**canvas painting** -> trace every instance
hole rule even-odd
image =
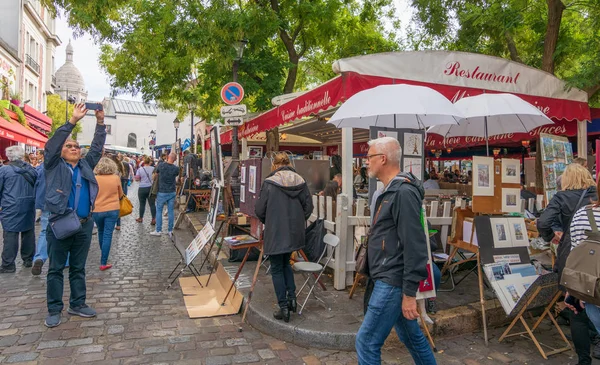
[[[510,183],[519,184],[521,176],[521,161],[517,159],[502,159],[502,183]]]
[[[475,156],[473,159],[473,196],[494,196],[494,159],[490,157],[485,157]]]
[[[549,203],[556,194],[557,192],[557,190],[553,189],[551,190],[546,190],[546,195],[547,203]]]
[[[554,165],[553,163],[545,163],[547,164],[543,164],[543,172],[544,184],[546,189],[556,189],[557,186],[556,181],[556,176],[555,172]]]
[[[248,191],[251,193],[256,193],[256,188],[257,180],[256,182],[257,174],[257,170],[256,166],[249,166],[249,170],[248,183],[249,186]]]
[[[524,218],[508,218],[509,224],[509,229],[513,247],[529,247],[529,241],[526,224],[525,223]]]
[[[248,154],[249,158],[262,158],[263,156],[263,147],[261,146],[257,147],[253,146],[252,147],[248,147]]]
[[[241,184],[245,184],[246,182],[246,166],[242,166],[241,169],[241,173],[240,180]]]
[[[521,212],[521,200],[520,189],[516,188],[502,188],[502,212],[507,213],[517,213]]]
[[[572,145],[569,141],[565,142],[565,158],[566,164],[569,164],[573,162],[573,152]]]
[[[423,156],[423,135],[414,133],[404,133],[404,145],[403,152],[405,156]]]
[[[490,221],[492,228],[492,232],[494,240],[494,248],[501,248],[512,247],[512,243],[511,241],[508,220],[505,218],[491,218]]]
[[[411,158],[405,157],[403,163],[404,164],[402,172],[409,172],[416,176],[419,180],[423,178],[422,171],[422,159],[420,158]]]
[[[557,178],[563,174],[566,168],[566,164],[563,162],[556,162],[554,165],[555,174]]]
[[[565,145],[564,141],[561,141],[553,140],[553,145],[554,155],[556,159],[563,160],[565,159]]]
[[[220,186],[224,186],[224,171],[223,160],[221,152],[220,135],[220,126],[216,125],[211,129],[211,154],[213,166],[213,176],[217,181]]]
[[[240,202],[245,202],[245,187],[244,185],[240,185]]]
[[[541,141],[543,156],[543,160],[548,161],[553,161],[555,157],[554,155],[554,151],[553,142],[551,138],[547,137],[541,137]]]
[[[211,225],[213,227],[217,226],[216,225],[216,220],[218,213],[219,198],[221,189],[222,188],[218,185],[216,184],[212,186],[210,205],[207,220]]]
[[[393,138],[398,139],[398,132],[394,131],[377,131],[377,138],[387,137],[391,137]]]

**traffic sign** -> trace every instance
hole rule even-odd
[[[222,87],[221,94],[222,100],[229,105],[235,105],[241,102],[244,96],[244,92],[243,88],[239,83],[235,82],[231,82]]]
[[[246,105],[242,104],[226,106],[221,107],[221,117],[225,118],[242,117],[246,115],[247,114],[247,110]]]
[[[225,118],[225,123],[230,126],[241,126],[243,123],[243,118],[239,118],[238,117],[234,118]]]

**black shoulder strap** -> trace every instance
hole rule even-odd
[[[35,186],[35,180],[32,180],[31,176],[30,176],[22,170],[21,172],[17,171],[17,167],[12,161],[9,165],[12,167],[13,171],[21,176],[33,187]]]
[[[588,192],[589,191],[589,187],[588,189],[584,190],[578,201],[577,205],[576,205],[572,215],[570,217],[567,227],[570,227],[571,225],[572,220],[575,214],[579,209],[583,200],[583,199]]]
[[[591,232],[594,233],[598,234],[599,233],[597,225],[593,211],[592,205],[585,208],[587,209],[586,210],[587,216],[590,223],[591,228]]]

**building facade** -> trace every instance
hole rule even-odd
[[[60,67],[56,72],[56,93],[64,100],[66,100],[68,96],[72,102],[85,102],[87,99],[88,93],[86,89],[84,79],[81,73],[74,63],[74,50],[70,41],[69,42],[66,48],[66,59],[65,64]]]

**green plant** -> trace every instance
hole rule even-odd
[[[11,120],[10,119],[10,118],[6,112],[6,110],[2,107],[0,107],[0,117],[1,117],[7,121]]]
[[[24,126],[27,127],[27,123],[25,115],[21,108],[13,104],[11,104],[10,107],[11,111],[18,115],[17,116],[19,123]]]
[[[10,93],[10,98],[13,100],[19,100],[20,102],[21,98],[21,94],[18,92],[15,91]]]

